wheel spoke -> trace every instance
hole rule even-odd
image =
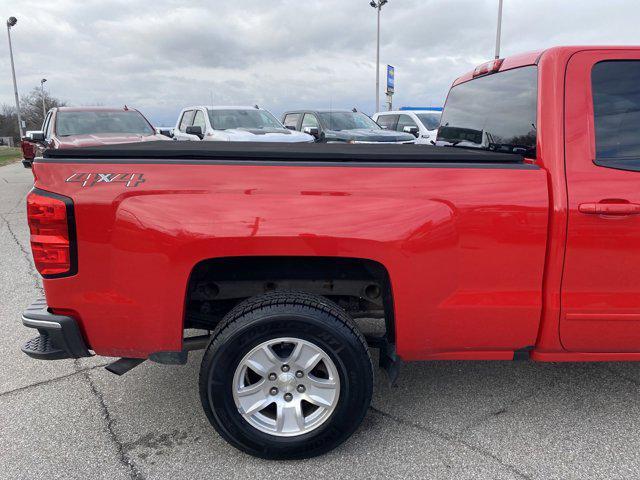
[[[271,350],[269,346],[265,345],[254,353],[248,358],[245,360],[245,364],[254,371],[264,377],[267,375],[270,370],[274,370],[280,362]]]
[[[267,392],[264,391],[264,379],[262,381],[248,387],[244,387],[237,390],[236,394],[240,404],[239,406],[242,414],[251,415],[261,410],[271,403],[272,401]]]
[[[304,430],[304,417],[302,413],[301,402],[293,402],[290,404],[278,404],[277,408],[276,429],[278,433],[286,433],[300,431]]]
[[[322,358],[322,354],[312,347],[307,344],[302,342],[298,342],[291,355],[288,361],[291,364],[304,371],[310,371],[315,367]]]
[[[336,393],[336,381],[331,379],[320,379],[309,375],[308,380],[307,399],[309,402],[321,407],[329,408],[334,404]]]

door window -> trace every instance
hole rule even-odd
[[[377,121],[377,122],[380,126],[389,130],[394,130],[395,128],[396,123],[398,119],[398,115],[379,115]]]
[[[201,110],[197,110],[193,121],[193,126],[200,126],[202,130],[204,134],[206,130],[206,123],[204,115],[202,111]]]
[[[408,115],[404,114],[400,115],[399,114],[398,122],[396,128],[396,130],[402,132],[404,131],[404,127],[408,126],[411,127],[417,127],[417,125],[413,119]]]
[[[301,114],[295,113],[291,114],[287,114],[284,119],[283,123],[285,127],[291,127],[296,128]]]
[[[640,60],[612,60],[595,63],[591,75],[593,97],[596,152],[596,161],[599,165],[614,167],[621,162],[630,161],[640,162]],[[610,159],[615,161],[609,164]]]
[[[304,115],[302,124],[302,128],[309,127],[314,127],[318,128],[319,126],[318,121],[315,115],[308,113]]]
[[[194,116],[194,112],[193,110],[189,110],[184,112],[181,120],[179,125],[179,129],[181,132],[185,132],[187,126],[190,126]]]

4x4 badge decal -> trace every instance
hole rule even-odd
[[[109,184],[124,184],[125,187],[136,187],[140,184],[146,181],[142,173],[93,173],[77,172],[66,179],[66,182],[71,183],[81,183],[81,187],[90,187],[100,183]]]

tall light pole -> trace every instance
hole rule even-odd
[[[377,38],[376,61],[376,112],[378,112],[380,103],[379,101],[380,91],[379,81],[380,71],[379,73],[380,67],[380,17],[381,9],[389,0],[372,0],[369,5],[377,10]]]
[[[24,137],[20,111],[20,107],[17,86],[14,63],[12,48],[11,37],[10,29],[16,25],[17,21],[16,17],[9,17],[6,23],[7,27],[11,65],[13,79],[14,91],[17,114],[19,129],[20,139]]]
[[[499,0],[498,13],[497,29],[496,36],[495,59],[500,59],[500,52],[501,32],[502,14],[503,0]]]
[[[46,110],[45,99],[44,84],[47,80],[48,79],[44,78],[40,80],[41,90],[42,101],[43,113],[43,123],[46,116]]]

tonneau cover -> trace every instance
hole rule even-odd
[[[44,159],[127,159],[238,160],[293,161],[350,162],[465,163],[522,164],[525,159],[520,155],[494,152],[472,148],[438,147],[431,145],[340,144],[232,142],[184,141],[157,141],[89,147],[49,150],[44,151]]]

